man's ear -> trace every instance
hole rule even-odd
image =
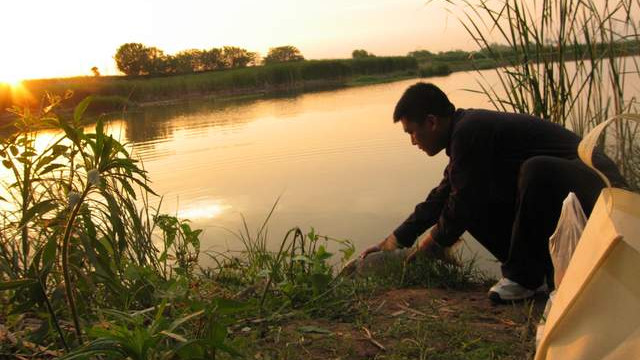
[[[439,123],[438,118],[434,115],[430,115],[432,114],[426,116],[425,123],[428,127],[429,130],[433,131],[438,127]]]

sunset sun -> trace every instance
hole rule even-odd
[[[16,64],[12,62],[8,64],[1,64],[5,66],[0,67],[0,83],[4,83],[13,86],[18,86],[26,77],[24,73],[20,64]]]

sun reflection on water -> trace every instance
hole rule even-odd
[[[194,220],[203,219],[212,219],[217,217],[232,207],[218,202],[208,203],[203,201],[201,202],[197,202],[190,204],[188,208],[179,210],[178,215],[179,218]]]

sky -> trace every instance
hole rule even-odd
[[[377,55],[405,55],[410,51],[425,49],[436,52],[457,49],[470,50],[476,48],[444,0],[268,0],[238,0],[232,1],[206,0],[119,0],[101,1],[59,0],[21,0],[4,2],[0,14],[0,31],[3,39],[0,45],[0,81],[11,82],[24,79],[91,75],[91,67],[96,66],[102,74],[118,74],[113,57],[118,47],[126,42],[137,42],[160,48],[169,54],[192,48],[206,49],[228,45],[239,46],[266,56],[269,48],[285,45],[297,46],[307,59],[348,58],[354,49],[364,49]]]

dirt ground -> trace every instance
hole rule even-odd
[[[250,348],[257,349],[249,358],[265,359],[530,359],[534,354],[535,331],[546,301],[543,297],[520,303],[494,305],[486,298],[486,289],[452,290],[424,288],[408,289],[389,290],[372,298],[367,303],[368,313],[354,322],[334,322],[324,319],[290,319],[263,331],[262,337],[252,337]],[[247,335],[252,329],[246,327]]]

